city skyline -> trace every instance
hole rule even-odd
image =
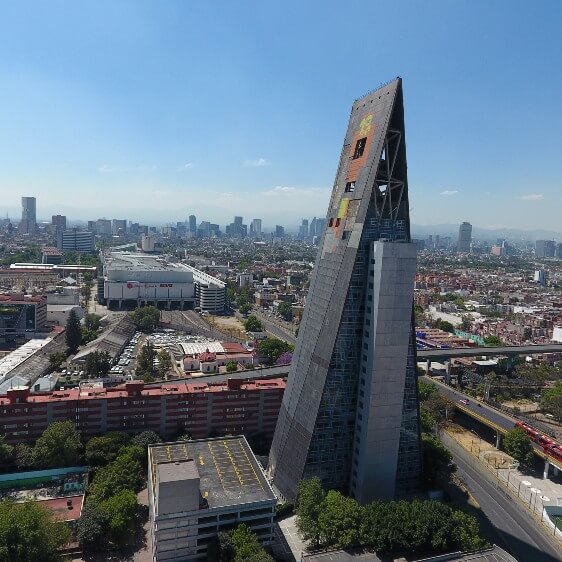
[[[556,27],[562,8],[552,3],[531,14],[520,0],[506,7],[480,2],[465,5],[437,2],[424,7],[405,2],[363,6],[361,20],[346,17],[343,5],[320,11],[317,4],[298,5],[299,18],[292,17],[296,4],[280,8],[258,4],[222,8],[169,1],[165,9],[148,2],[100,3],[87,7],[35,6],[33,18],[18,4],[5,7],[0,45],[8,55],[0,63],[4,102],[0,108],[4,134],[0,142],[3,159],[0,181],[3,203],[0,214],[19,215],[19,196],[32,193],[42,203],[41,218],[60,213],[75,219],[125,214],[132,220],[166,222],[181,220],[194,210],[226,225],[234,207],[239,214],[259,216],[268,224],[297,224],[302,216],[318,216],[328,202],[340,138],[346,124],[338,109],[371,86],[374,77],[404,76],[407,94],[412,223],[419,224],[459,223],[463,221],[486,228],[503,227],[559,229],[561,140],[558,134],[562,118],[557,93],[562,79],[552,69],[560,67],[561,40]],[[401,20],[401,39],[396,45],[379,36],[368,49],[364,42],[374,18]],[[334,81],[334,67],[346,65],[346,80]],[[209,42],[207,30],[211,28],[221,35],[221,42]],[[549,87],[537,88],[536,77],[549,76]],[[291,41],[276,32],[284,26],[291,30]],[[379,54],[375,66],[371,61],[373,47]]]

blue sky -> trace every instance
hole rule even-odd
[[[551,0],[530,3],[511,0],[356,1],[349,3],[327,1],[195,2],[185,0],[58,2],[13,1],[0,4],[0,212],[18,216],[21,195],[35,195],[40,218],[59,211],[72,219],[119,218],[159,222],[183,220],[189,213],[224,224],[235,214],[264,218],[264,224],[295,224],[301,217],[325,214],[351,106],[355,98],[399,74],[404,80],[407,144],[412,221],[418,224],[455,223],[466,220],[483,227],[546,228],[561,231],[562,177],[562,2]]]

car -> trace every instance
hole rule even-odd
[[[469,405],[470,403],[471,402],[467,399],[460,399],[459,402],[464,405]]]

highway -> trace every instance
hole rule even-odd
[[[417,356],[418,360],[439,360],[460,357],[487,356],[497,356],[502,355],[506,356],[515,355],[529,355],[543,353],[562,352],[562,344],[556,344],[514,346],[488,347],[459,348],[441,349],[417,349]]]
[[[457,409],[477,420],[498,432],[504,434],[515,427],[516,418],[504,413],[457,390],[431,378],[425,377],[423,379],[435,384],[438,388],[441,394],[448,397],[455,402]],[[535,453],[545,460],[546,456],[542,448],[537,443],[532,443]],[[562,471],[562,466],[561,462],[549,456],[549,462]],[[463,404],[458,401],[462,399],[468,400],[468,404]]]
[[[192,383],[204,382],[205,383],[222,383],[229,379],[240,379],[244,380],[261,379],[286,377],[289,371],[290,365],[285,366],[278,366],[258,368],[253,370],[241,371],[226,374],[219,374],[207,376],[195,377],[187,377],[166,381],[165,384],[172,384],[177,382]],[[163,382],[151,383],[144,385],[147,387],[160,386]]]
[[[499,545],[511,553],[519,562],[558,562],[562,560],[559,549],[546,535],[547,531],[543,528],[513,499],[504,492],[502,487],[495,482],[492,475],[483,467],[476,469],[467,452],[456,448],[452,451],[454,461],[458,468],[457,473],[465,483],[471,494],[480,505],[483,513],[487,516],[501,541]]]

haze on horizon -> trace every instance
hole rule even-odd
[[[105,0],[85,5],[63,2],[6,4],[0,22],[0,83],[2,87],[0,155],[0,213],[20,217],[20,196],[36,196],[39,219],[61,212],[73,220],[124,218],[145,222],[173,223],[195,213],[199,219],[228,224],[234,215],[263,218],[264,225],[295,225],[301,218],[325,215],[352,100],[399,74],[404,80],[411,216],[414,224],[454,224],[465,220],[484,228],[544,229],[561,232],[562,125],[561,92],[562,42],[557,23],[562,19],[562,4],[548,0],[531,9],[521,1],[483,2],[357,2],[352,9],[335,2],[220,4]]]

